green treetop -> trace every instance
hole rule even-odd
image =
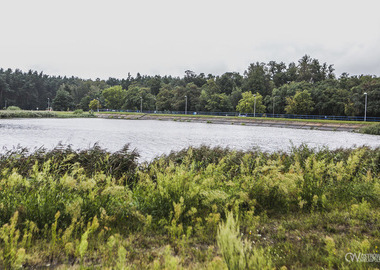
[[[107,107],[111,109],[121,109],[125,101],[126,96],[128,92],[119,85],[105,89],[102,93],[103,97],[104,97],[106,104]]]
[[[239,102],[236,108],[237,111],[241,113],[255,113],[253,112],[260,113],[264,113],[266,108],[266,106],[262,104],[263,102],[263,98],[259,93],[253,94],[249,91],[250,92],[246,92],[242,93],[242,98]],[[256,107],[255,104],[255,98],[256,100]]]
[[[314,110],[314,103],[311,97],[311,94],[306,90],[305,90],[301,92],[297,92],[293,97],[288,97],[286,98],[287,106],[285,107],[285,111],[290,114],[308,114],[312,111]]]
[[[101,106],[99,100],[95,99],[91,100],[93,101],[90,101],[89,105],[89,109],[93,111],[94,111],[101,108]]]

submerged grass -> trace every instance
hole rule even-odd
[[[96,266],[111,269],[145,268],[164,269],[269,269],[318,268],[363,269],[380,265],[375,263],[346,262],[345,253],[379,254],[380,240],[380,148],[372,149],[364,147],[346,150],[311,149],[305,146],[295,148],[289,153],[278,152],[271,154],[255,151],[233,151],[228,149],[206,147],[190,148],[159,157],[149,163],[137,164],[138,153],[127,146],[115,153],[108,153],[96,145],[91,149],[79,151],[60,146],[50,151],[41,149],[31,152],[22,148],[10,151],[0,156],[0,269],[24,267],[36,268],[48,265],[61,269]]]

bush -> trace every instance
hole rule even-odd
[[[6,110],[15,111],[20,110],[22,109],[17,106],[10,106],[6,108],[8,109]]]
[[[74,114],[82,114],[85,112],[81,109],[78,109],[74,111]]]

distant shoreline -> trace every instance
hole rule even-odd
[[[182,122],[190,122],[212,124],[239,125],[254,126],[260,126],[284,128],[305,129],[332,131],[336,131],[359,132],[359,130],[374,123],[370,122],[355,122],[327,120],[315,120],[293,119],[286,119],[242,117],[218,116],[192,115],[153,114],[131,113],[109,112],[103,112],[92,114],[86,113],[76,114],[72,112],[55,112],[41,111],[0,111],[0,119],[33,118],[96,118],[114,119],[137,120],[177,121]]]
[[[107,113],[98,113],[95,115],[99,118],[114,119],[137,120],[147,120],[168,121],[191,122],[211,124],[243,125],[250,126],[260,126],[284,128],[305,129],[332,131],[340,131],[357,132],[364,126],[368,125],[368,123],[359,124],[357,123],[342,123],[338,121],[335,123],[331,121],[325,123],[321,122],[303,121],[282,120],[274,119],[269,120],[265,118],[230,117],[202,117],[190,115],[179,115],[181,116],[173,115],[151,114],[133,114]]]

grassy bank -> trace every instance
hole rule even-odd
[[[367,125],[371,125],[371,122],[357,121],[350,121],[332,120],[310,119],[299,119],[281,118],[259,117],[253,118],[255,117],[249,117],[227,116],[201,115],[171,114],[148,114],[149,116],[158,118],[163,117],[187,118],[197,118],[201,119],[208,118],[213,119],[211,118],[218,119],[236,119],[243,120],[241,119],[249,120],[264,121],[287,122],[311,123],[318,124],[316,123],[325,124],[342,124],[361,125],[365,126]],[[122,112],[100,112],[96,115],[102,114],[109,115],[122,115],[141,116],[145,115],[144,113]]]
[[[0,110],[0,119],[3,118],[69,118],[84,117],[82,118],[91,117],[95,117],[94,115],[87,112],[57,112],[41,111],[37,111],[15,110]]]
[[[218,148],[191,148],[160,157],[149,163],[137,164],[138,154],[127,146],[112,155],[96,146],[91,149],[80,151],[59,147],[51,151],[39,150],[30,154],[26,149],[11,150],[0,157],[0,269],[24,267],[84,268],[92,266],[111,269],[273,269],[314,268],[364,269],[380,265],[373,263],[348,262],[344,259],[347,252],[379,254],[380,240],[380,149],[361,148],[348,150],[313,150],[304,146],[294,149],[290,154],[281,152],[270,154],[254,151],[244,152]]]
[[[370,126],[374,124],[370,122],[354,121],[324,120],[300,119],[276,118],[272,118],[262,117],[258,118],[248,117],[250,118],[243,117],[221,116],[204,115],[166,114],[149,114],[149,118],[150,117],[156,118],[160,120],[166,117],[171,117],[184,119],[188,118],[205,119],[211,119],[219,120],[223,119],[238,120],[267,121],[290,123],[290,122],[297,123],[325,124],[352,125]],[[0,110],[0,119],[3,118],[89,118],[96,117],[96,115],[129,115],[135,117],[143,116],[146,114],[140,113],[118,112],[102,112],[93,114],[88,112],[83,112],[82,110],[65,112],[55,111],[50,112],[48,111],[36,111],[14,110]]]

